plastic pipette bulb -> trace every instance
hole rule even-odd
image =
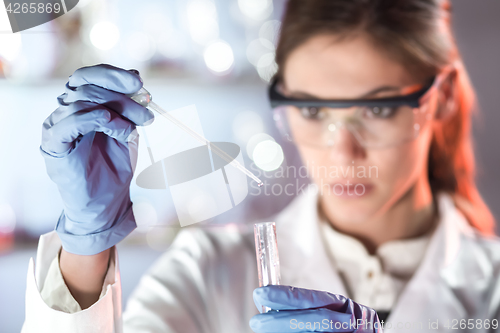
[[[176,118],[164,110],[162,108],[152,101],[152,96],[145,88],[141,88],[137,93],[130,95],[131,99],[132,99],[139,104],[163,116],[175,124],[193,137],[209,147],[209,149],[227,162],[242,172],[255,181],[259,187],[264,185],[262,181],[256,176],[228,154],[192,129]]]
[[[254,224],[254,232],[256,253],[258,273],[259,287],[270,285],[279,285],[281,280],[280,271],[280,267],[278,250],[276,232],[276,227],[275,222],[266,222]],[[271,310],[269,307],[261,306],[264,313]]]

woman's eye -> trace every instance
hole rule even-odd
[[[320,119],[321,117],[322,112],[321,112],[320,108],[316,107],[302,107],[300,110],[302,116],[307,119]]]
[[[368,118],[372,118],[385,119],[390,118],[397,112],[397,108],[391,107],[373,107],[371,108],[367,108],[365,112],[365,114]]]

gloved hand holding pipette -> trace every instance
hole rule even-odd
[[[64,205],[64,209],[56,226],[56,230],[66,251],[74,254],[89,255],[98,253],[111,247],[127,236],[136,226],[129,193],[129,188],[137,160],[138,133],[135,129],[137,125],[146,125],[152,123],[154,116],[151,111],[140,105],[127,96],[140,90],[143,84],[137,72],[125,70],[108,65],[99,65],[78,69],[69,79],[65,93],[58,97],[59,106],[43,123],[41,151],[45,159],[47,171],[50,177],[58,186]]]
[[[95,254],[111,247],[124,238],[136,227],[129,195],[129,188],[137,160],[138,134],[134,127],[150,124],[154,118],[153,111],[157,112],[209,147],[216,154],[257,182],[260,187],[263,182],[229,155],[212,143],[169,114],[152,101],[151,95],[143,87],[143,83],[137,72],[125,70],[108,65],[98,65],[79,69],[70,77],[66,87],[66,92],[58,98],[60,107],[47,118],[43,126],[41,151],[45,159],[48,173],[52,180],[58,185],[65,207],[56,227],[64,248],[68,252],[85,255]]]

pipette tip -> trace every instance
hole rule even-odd
[[[257,184],[259,186],[257,187],[262,187],[264,184],[265,183],[261,182]]]

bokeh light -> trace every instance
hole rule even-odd
[[[262,24],[261,28],[259,30],[259,37],[270,42],[275,46],[277,45],[280,33],[281,23],[280,21],[276,20],[271,20]]]
[[[260,78],[267,82],[269,82],[276,72],[278,67],[275,61],[275,49],[279,37],[281,24],[278,20],[271,20],[262,24],[259,30],[259,38],[252,41],[247,47],[247,57],[249,61],[256,69]]]
[[[270,41],[260,38],[259,38],[250,42],[247,47],[246,53],[248,61],[254,66],[257,67],[259,61],[261,57],[269,53],[274,54],[275,50],[274,45]]]
[[[101,50],[110,50],[116,45],[120,38],[119,30],[116,25],[110,22],[100,22],[95,24],[90,31],[89,37],[92,45]]]
[[[269,17],[273,11],[273,5],[272,0],[238,0],[238,5],[242,13],[247,17],[254,20],[263,20]]]
[[[142,16],[143,22],[142,24],[144,32],[145,32],[152,36],[170,36],[173,31],[172,23],[169,18],[165,14],[161,6],[148,6],[145,12]]]
[[[0,35],[0,57],[8,61],[13,61],[17,57],[21,50],[22,46],[22,41],[21,34],[9,34],[5,33]]]
[[[278,66],[275,61],[275,53],[268,53],[260,57],[260,58],[257,64],[257,70],[259,75],[264,81],[269,82],[274,75],[278,69]]]
[[[204,52],[204,59],[207,66],[211,71],[218,73],[222,73],[227,72],[232,68],[234,61],[234,57],[233,52],[231,46],[227,43],[223,41],[217,41],[207,46]]]
[[[163,56],[169,59],[176,59],[182,57],[186,53],[187,45],[185,40],[182,35],[178,32],[173,32],[172,34],[163,36],[159,39],[157,44],[158,50]]]
[[[256,165],[261,169],[265,171],[272,171],[278,169],[284,161],[284,154],[282,149],[280,145],[274,141],[268,140],[259,143],[255,148],[253,154],[253,160]]]
[[[250,138],[246,146],[246,151],[249,158],[253,160],[253,155],[255,148],[260,142],[267,141],[275,141],[274,138],[269,135],[265,133],[257,133]]]
[[[140,32],[136,32],[131,35],[127,40],[126,47],[128,55],[133,59],[139,61],[143,62],[148,60],[152,58],[156,51],[156,45],[153,39],[147,34]]]
[[[14,231],[16,223],[16,216],[14,211],[10,205],[6,203],[2,203],[1,205],[0,203],[0,233],[8,234]]]
[[[187,10],[187,15],[190,35],[195,42],[201,45],[206,45],[219,38],[219,28],[217,20],[217,13],[215,4],[208,0],[193,0],[188,3]]]
[[[251,137],[259,133],[264,132],[264,124],[262,118],[258,113],[251,111],[244,111],[237,114],[234,119],[232,124],[232,128],[233,134],[236,140],[241,144],[247,144]]]

